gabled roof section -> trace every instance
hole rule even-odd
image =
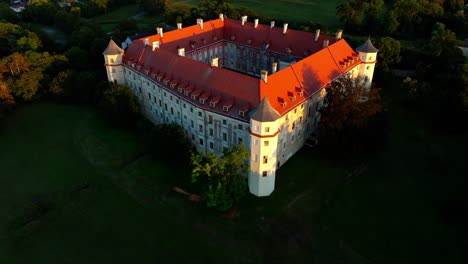
[[[357,65],[361,62],[353,50],[343,38],[339,41],[288,67],[279,71],[268,77],[268,82],[260,81],[260,98],[267,97],[273,108],[277,110],[280,115],[284,114],[294,107],[302,103],[305,99],[323,88],[337,78]],[[305,91],[302,95],[300,91]]]
[[[379,51],[372,43],[369,37],[364,44],[356,48],[356,51],[360,52],[371,53],[375,53]]]
[[[124,52],[124,50],[119,47],[111,38],[107,47],[103,53],[103,55],[116,55],[123,54]]]
[[[276,120],[281,117],[279,113],[273,108],[267,98],[268,97],[264,97],[258,106],[258,107],[255,113],[250,119],[255,120],[261,122],[272,122]]]
[[[285,35],[283,32],[282,24],[272,28],[268,25],[258,24],[257,28],[254,27],[254,23],[246,22],[243,26],[241,20],[225,19],[224,34],[224,39],[239,44],[264,49],[266,44],[268,46],[267,50],[282,54],[285,54],[287,49],[291,50],[291,55],[302,58],[309,56],[318,51],[322,48],[324,40],[328,40],[330,45],[336,41],[334,36],[328,36],[324,34],[320,35],[317,41],[315,41],[316,33],[288,29]]]

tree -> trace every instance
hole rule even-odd
[[[161,14],[164,13],[169,4],[169,1],[167,0],[140,0],[139,4],[142,9],[153,15]]]
[[[192,174],[191,172],[192,183],[200,183],[202,190],[202,198],[208,207],[224,211],[230,208],[239,202],[242,197],[247,193],[247,185],[245,175],[247,175],[249,168],[246,162],[250,155],[242,144],[229,149],[225,149],[221,158],[212,153],[208,153],[205,157],[201,154],[193,154],[191,160]]]
[[[456,49],[455,45],[457,40],[455,34],[451,31],[445,28],[445,25],[441,23],[437,22],[434,26],[433,30],[431,34],[431,49],[432,53],[436,56],[440,56],[443,52],[448,53],[446,52],[451,52],[451,50]]]
[[[362,78],[353,79],[349,76],[345,76],[334,82],[326,89],[327,93],[324,102],[324,106],[320,109],[321,117],[319,125],[319,141],[324,150],[335,155],[360,153],[373,147],[381,140],[382,131],[379,131],[377,124],[383,109],[378,90],[372,87],[369,91],[365,86]]]
[[[390,71],[391,67],[399,63],[401,59],[400,54],[400,42],[390,37],[382,37],[377,44],[379,50],[378,57],[378,63],[377,68],[386,71]]]
[[[129,126],[133,124],[137,115],[138,111],[138,105],[135,98],[133,93],[127,86],[115,83],[110,83],[108,89],[104,91],[104,96],[102,100],[99,105],[99,110],[103,117],[113,125],[121,127]]]
[[[3,113],[9,110],[14,106],[15,102],[14,98],[13,97],[10,93],[6,84],[1,79],[0,81],[0,117],[1,117]]]

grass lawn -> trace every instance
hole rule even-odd
[[[390,127],[388,145],[383,151],[365,161],[363,173],[348,180],[347,175],[363,165],[358,161],[342,162],[330,161],[321,157],[316,149],[303,149],[278,171],[276,189],[270,197],[259,198],[249,195],[240,206],[240,218],[226,221],[216,212],[209,210],[172,191],[173,186],[187,187],[187,177],[183,164],[163,162],[145,152],[144,144],[135,134],[106,126],[91,108],[41,103],[24,106],[0,123],[0,245],[0,263],[172,263],[176,262],[209,263],[374,263],[465,263],[463,224],[442,220],[439,208],[447,202],[463,201],[464,181],[462,172],[466,170],[462,152],[467,140],[462,136],[447,137],[430,131],[423,115],[402,110],[397,102],[390,102]]]
[[[134,18],[138,23],[141,29],[155,28],[157,24],[163,22],[163,17],[148,16],[140,11],[137,4],[133,4],[120,7],[109,12],[103,15],[99,16],[93,18],[96,22],[100,24],[102,28],[105,32],[111,32],[120,21],[127,18]]]
[[[343,0],[320,1],[316,0],[277,0],[266,3],[258,0],[241,0],[237,1],[232,1],[234,5],[248,8],[256,12],[261,15],[269,17],[272,19],[281,19],[293,23],[304,23],[308,21],[318,22],[324,25],[332,31],[339,28],[340,24],[336,15],[336,6],[340,4]],[[132,17],[136,19],[142,29],[153,29],[159,23],[163,22],[163,17],[150,16],[145,14],[139,10],[137,5],[133,4],[120,7],[105,14],[94,18],[100,25],[104,31],[108,32],[112,31],[119,21],[123,19]],[[198,4],[196,0],[191,1],[175,1],[172,5],[173,9],[179,6],[185,7]],[[196,23],[194,21],[185,22],[187,25]]]
[[[278,0],[265,2],[258,0],[241,0],[233,2],[236,5],[242,6],[251,9],[264,16],[270,17],[272,19],[281,19],[293,24],[293,22],[300,23],[311,21],[322,24],[332,31],[338,29],[340,24],[336,15],[336,7],[344,0],[332,0],[328,1],[310,0]]]

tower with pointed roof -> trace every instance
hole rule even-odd
[[[110,82],[116,82],[120,84],[125,83],[122,65],[122,57],[125,51],[122,49],[111,39],[107,47],[103,53],[108,80]]]
[[[375,65],[377,61],[377,54],[378,50],[372,43],[370,39],[371,38],[368,38],[365,43],[355,49],[358,52],[361,59],[362,63],[360,67],[359,74],[360,75],[364,78],[365,84],[368,88],[371,86]]]
[[[255,112],[250,119],[250,133],[251,137],[250,144],[251,155],[250,159],[250,172],[248,178],[249,184],[249,189],[251,193],[257,196],[268,196],[273,192],[275,185],[275,178],[277,166],[277,159],[278,137],[280,132],[279,123],[280,114],[274,109],[266,97],[265,96],[258,106]]]

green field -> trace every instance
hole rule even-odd
[[[281,0],[271,1],[267,3],[257,0],[240,0],[238,1],[232,1],[235,6],[245,7],[254,11],[263,16],[268,17],[274,20],[279,19],[284,20],[290,23],[305,23],[309,21],[322,24],[331,30],[335,30],[339,28],[340,24],[336,15],[336,8],[343,0],[320,1],[316,0]],[[105,14],[94,18],[102,27],[104,31],[108,32],[113,30],[117,23],[123,19],[133,17],[143,29],[151,29],[164,20],[162,16],[149,16],[139,10],[137,5],[129,5],[120,7]],[[192,1],[176,1],[172,4],[172,8],[189,8],[196,5],[198,1],[194,0]],[[186,21],[185,24],[195,24],[195,21]]]
[[[463,154],[467,139],[462,135],[449,137],[428,131],[427,119],[421,114],[403,111],[398,102],[390,101],[391,114],[388,145],[384,151],[364,161],[342,162],[324,160],[315,149],[303,149],[278,171],[276,189],[271,197],[259,198],[249,195],[240,206],[240,218],[227,221],[218,213],[191,202],[185,197],[170,190],[175,186],[187,186],[188,177],[181,164],[160,161],[147,153],[137,134],[105,126],[92,109],[48,103],[38,103],[21,107],[0,124],[0,257],[0,263],[181,263],[302,263],[306,262],[331,263],[465,263],[463,224],[448,222],[440,217],[440,206],[448,201],[461,201],[464,193],[463,172],[467,170]],[[362,172],[351,178],[346,175],[357,171]]]
[[[264,2],[266,1],[254,0],[239,0],[234,2],[234,4],[248,8],[255,11],[259,14],[269,17],[272,19],[281,19],[293,23],[293,22],[300,23],[311,21],[322,24],[331,30],[335,30],[339,28],[339,22],[336,16],[336,7],[344,0],[332,0],[328,1],[310,0],[279,0]]]

